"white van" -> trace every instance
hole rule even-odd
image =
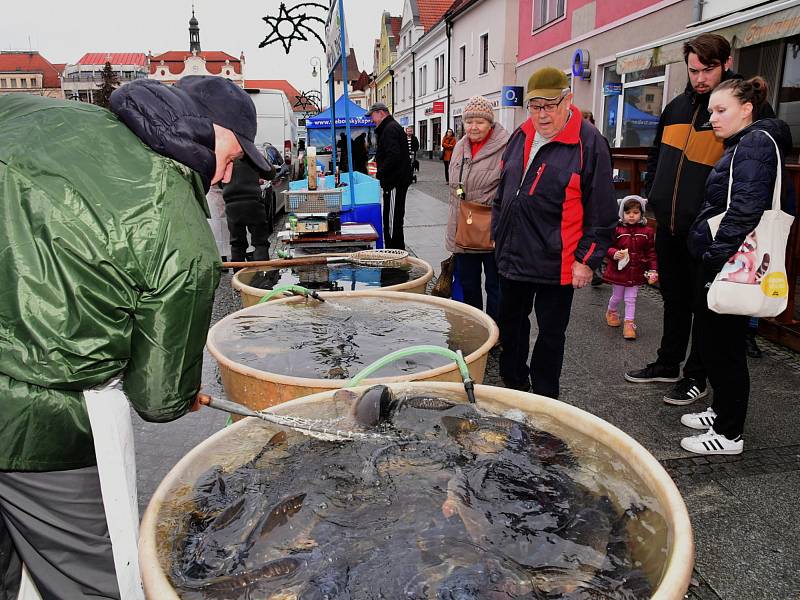
[[[257,122],[257,130],[254,144],[261,149],[266,142],[283,152],[283,158],[290,166],[296,160],[297,150],[296,146],[297,134],[297,123],[295,114],[288,99],[283,91],[271,89],[249,88],[245,87],[245,91],[249,94],[256,108]],[[283,194],[277,194],[274,214],[278,214],[281,210],[285,210],[285,199]]]

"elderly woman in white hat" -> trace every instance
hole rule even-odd
[[[494,111],[490,102],[481,96],[473,96],[465,105],[463,115],[465,134],[458,142],[453,150],[449,168],[450,205],[446,238],[446,249],[455,254],[459,279],[463,292],[463,302],[483,310],[482,272],[485,277],[486,313],[497,321],[499,306],[499,284],[494,253],[494,244],[491,238],[491,210],[494,197],[501,178],[501,158],[509,136],[508,132],[494,120]]]

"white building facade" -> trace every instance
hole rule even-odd
[[[397,60],[394,65],[395,105],[394,117],[403,126],[413,126],[420,143],[420,150],[426,156],[433,156],[441,150],[441,140],[446,130],[449,99],[447,75],[448,71],[447,32],[445,19],[438,19],[426,33],[420,17],[417,3],[412,0],[406,0],[403,13]]]
[[[495,111],[495,120],[510,132],[514,130],[515,112],[523,112],[525,108],[503,107],[501,96],[503,86],[514,85],[518,34],[518,0],[483,0],[476,2],[469,2],[448,17],[451,23],[450,57],[451,107],[451,126],[459,138],[463,133],[463,107],[471,96],[481,95],[491,102]]]

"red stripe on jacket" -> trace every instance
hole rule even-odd
[[[583,233],[583,211],[582,196],[579,173],[573,173],[565,191],[565,199],[562,206],[561,227],[561,240],[562,244],[561,263],[561,285],[567,285],[572,283],[572,265],[575,260],[575,252]]]

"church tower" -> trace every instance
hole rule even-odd
[[[194,6],[192,6],[192,16],[189,22],[190,52],[199,54],[201,52],[199,32],[199,23],[195,16]]]

